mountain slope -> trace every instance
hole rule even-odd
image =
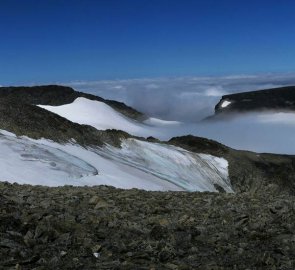
[[[99,174],[96,168],[78,157],[70,154],[57,148],[35,143],[34,142],[24,138],[18,138],[12,134],[2,131],[0,134],[0,171],[1,179],[24,184],[45,184],[49,186],[57,186],[63,184],[74,184],[75,180],[79,183],[78,179],[82,177],[93,176]]]
[[[203,138],[192,136],[182,136],[178,137],[172,138],[168,143],[178,146],[189,151],[200,153],[205,153],[224,158],[228,161],[229,176],[233,190],[237,192],[245,192],[249,191],[254,192],[263,192],[263,190],[273,189],[273,192],[278,193],[285,192],[291,194],[295,194],[295,155],[284,155],[264,153],[258,153],[233,149],[214,141]]]
[[[289,86],[285,87],[270,89],[256,91],[252,91],[228,95],[224,95],[219,102],[215,107],[215,114],[223,113],[244,112],[263,111],[267,110],[286,111],[295,111],[295,86]]]
[[[133,139],[127,139],[122,141],[120,150],[113,147],[105,147],[103,154],[107,154],[108,157],[150,173],[162,179],[165,179],[183,189],[189,191],[216,191],[217,187],[227,192],[233,192],[228,175],[228,163],[225,159],[208,154],[204,154],[191,152],[178,147],[161,143],[154,143]]]
[[[294,269],[295,263],[294,216],[294,200],[295,188],[295,156],[264,154],[235,150],[214,141],[189,135],[173,138],[166,142],[151,138],[137,138],[125,132],[116,130],[98,130],[103,122],[95,127],[74,123],[56,114],[23,101],[6,97],[0,99],[0,129],[6,129],[0,132],[0,180],[35,185],[21,185],[0,182],[0,243],[1,269],[214,269]],[[204,192],[172,192],[166,190],[219,191],[221,194]],[[97,113],[115,113],[103,104],[104,110],[94,113],[94,120]],[[124,125],[136,125],[136,121],[128,120]],[[148,192],[134,188],[162,191],[167,192]],[[81,122],[95,125],[89,121],[89,115]],[[115,189],[109,185],[130,189],[126,190]],[[103,115],[102,120],[108,120],[109,115]],[[61,187],[47,187],[49,186],[66,185]]]
[[[107,100],[97,96],[77,91],[69,87],[57,85],[46,85],[44,86],[20,87],[0,87],[0,99],[7,98],[14,101],[29,104],[34,104],[49,105],[56,106],[71,103],[76,99],[80,97],[84,97],[90,100],[94,100],[106,103],[107,104],[124,115],[125,115],[133,119],[141,120],[145,118],[143,114],[128,106],[121,102],[116,101],[112,100]]]
[[[174,138],[167,142],[159,142],[166,144],[173,144],[194,153],[201,153],[223,158],[228,161],[229,178],[234,191],[257,190],[265,188],[269,185],[273,184],[277,187],[278,193],[284,191],[293,193],[295,191],[294,186],[295,181],[294,168],[295,161],[293,156],[288,156],[265,154],[258,155],[255,153],[243,151],[237,151],[211,140],[192,136],[185,136]],[[13,103],[6,101],[0,102],[0,128],[21,135],[25,135],[37,139],[43,138],[52,140],[59,143],[64,143],[73,142],[72,139],[82,146],[94,148],[101,147],[108,145],[115,147],[119,150],[122,146],[123,141],[133,137],[125,132],[112,130],[100,131],[92,127],[74,123],[46,110],[27,104]],[[110,152],[100,153],[98,155],[108,155],[106,158],[110,159]],[[53,146],[64,151],[62,144]],[[117,183],[118,187],[131,187],[126,184],[122,185]],[[116,184],[111,181],[100,182],[106,184]],[[147,189],[147,185],[142,186],[134,185],[134,181],[132,185]],[[121,179],[125,181],[129,178],[122,175]],[[78,144],[76,152],[82,151]],[[124,159],[121,158],[119,163],[122,165]],[[142,171],[143,162],[138,169]],[[214,186],[214,189],[220,189],[220,186]],[[68,153],[71,155],[77,155],[77,153]],[[175,177],[177,173],[168,177]],[[164,170],[169,168],[162,166]],[[132,164],[128,163],[129,169]],[[115,160],[118,162],[118,155]],[[97,167],[98,171],[102,168]]]
[[[110,130],[102,131],[90,126],[77,124],[55,114],[36,106],[16,101],[12,99],[5,98],[0,101],[0,129],[8,131],[20,136],[24,135],[33,139],[19,138],[4,132],[0,139],[2,152],[6,154],[2,165],[7,167],[6,174],[0,174],[1,178],[8,181],[16,181],[20,183],[30,183],[52,185],[72,184],[89,185],[107,184],[123,188],[131,188],[135,187],[150,190],[200,190],[215,191],[214,181],[220,184],[224,190],[232,191],[228,182],[227,170],[219,173],[214,159],[202,158],[192,153],[188,153],[189,160],[194,160],[196,164],[190,163],[173,170],[173,161],[166,164],[154,162],[151,167],[147,167],[145,162],[155,161],[152,157],[145,161],[136,155],[136,148],[131,151],[136,156],[129,156],[127,161],[121,156],[124,151],[123,146],[132,136],[122,131]],[[71,169],[65,170],[51,165],[56,163],[56,157],[58,153],[62,153],[70,160],[77,158],[76,162],[68,162],[68,167],[72,167],[79,160],[80,176],[69,177],[72,173]],[[200,166],[198,162],[206,163],[208,169],[195,178],[189,171],[191,166]],[[83,162],[91,167],[99,173],[84,176],[80,166]],[[168,151],[166,145],[148,143],[144,145],[147,150],[154,147],[158,150]],[[185,159],[185,155],[181,154],[176,147],[170,150],[171,155],[180,155]],[[27,178],[23,178],[18,167],[27,172]],[[45,183],[37,172],[43,172],[47,179]],[[87,100],[90,102],[94,102],[104,106],[108,106],[100,102]],[[183,173],[182,179],[176,176],[179,172]],[[23,157],[33,157],[32,160],[27,160]],[[103,118],[109,113],[103,111]],[[155,151],[153,157],[155,158],[159,151]],[[120,121],[123,116],[117,114]],[[129,123],[133,120],[124,119]],[[7,166],[14,163],[16,167],[11,166]],[[164,172],[171,170],[168,174]],[[210,166],[215,166],[213,170]],[[211,175],[211,180],[207,175]],[[8,146],[7,141],[11,142]],[[140,145],[137,150],[141,149]]]
[[[181,147],[191,152],[209,154],[213,156],[225,158],[229,163],[229,176],[233,189],[237,191],[252,190],[262,189],[269,184],[274,184],[279,191],[295,192],[294,157],[290,156],[264,154],[260,154],[244,151],[239,151],[232,149],[214,141],[203,138],[192,136],[174,137],[166,143]],[[99,129],[105,128],[105,125],[111,124],[113,128],[122,128],[126,131],[145,136],[153,130],[148,127],[136,122],[131,122],[108,108],[107,113],[99,102],[80,98],[73,103],[63,106],[41,106],[47,109],[68,118],[73,121],[91,125]]]
[[[191,136],[176,137],[167,142],[151,139],[146,143],[144,138],[137,138],[125,132],[117,130],[99,130],[91,126],[74,123],[52,112],[24,102],[5,97],[0,100],[0,129],[8,131],[20,136],[24,135],[43,149],[39,144],[65,152],[70,156],[74,156],[95,168],[98,172],[99,177],[92,182],[84,178],[79,180],[80,183],[117,185],[119,187],[134,187],[157,190],[170,189],[184,190],[236,191],[256,191],[272,188],[279,192],[295,193],[295,160],[293,156],[262,154],[244,151],[238,151],[208,139]],[[146,128],[147,125],[126,118],[112,109],[111,113],[116,113],[116,117],[120,116],[119,121],[125,118],[124,128],[131,123]],[[99,115],[101,111],[93,114],[91,118],[86,117],[82,120],[92,121],[98,115],[103,120],[108,120],[109,115]],[[228,177],[224,177],[224,166],[217,166],[219,159],[228,163]],[[92,164],[89,155],[95,158],[97,164]],[[128,181],[136,176],[139,182]],[[101,102],[88,100],[92,104],[101,104]],[[110,108],[103,104],[108,113]],[[84,102],[86,98],[77,98],[79,100]],[[203,154],[211,156],[205,159]],[[35,162],[42,162],[41,158]],[[114,177],[116,172],[119,178]],[[169,144],[175,146],[170,148]],[[161,122],[160,125],[167,124]]]
[[[2,154],[0,158],[0,179],[12,182],[17,182],[23,184],[45,185],[50,186],[73,185],[87,186],[102,185],[110,185],[122,188],[138,188],[148,190],[183,190],[185,189],[171,183],[165,179],[160,179],[146,171],[141,170],[133,166],[128,166],[128,164],[123,164],[102,154],[106,152],[104,147],[84,148],[77,144],[73,143],[62,144],[46,140],[33,140],[26,137],[17,137],[10,133],[0,131],[0,150]]]
[[[110,106],[102,102],[94,100],[90,100],[86,98],[80,97],[75,100],[71,103],[59,106],[42,105],[38,105],[39,107],[59,115],[75,123],[89,125],[99,130],[114,129],[118,130],[122,130],[129,133],[133,135],[146,137],[155,132],[157,127],[174,126],[180,125],[179,123],[174,121],[166,121],[158,119],[153,118],[149,118],[142,122],[136,121],[133,119],[125,116],[114,109]]]
[[[123,188],[138,188],[148,190],[161,190],[216,191],[217,186],[228,192],[233,192],[228,176],[228,164],[226,160],[209,155],[192,153],[176,147],[163,144],[146,142],[135,139],[122,139],[120,148],[106,144],[102,146],[95,146],[84,148],[72,142],[62,144],[46,140],[34,140],[27,138],[19,138],[10,133],[1,131],[0,136],[0,150],[3,154],[0,160],[0,175],[1,179],[13,182],[57,186],[66,184],[77,185],[98,185],[105,184]]]
[[[58,142],[67,142],[73,139],[78,143],[82,145],[100,145],[107,143],[114,145],[120,145],[120,138],[129,137],[127,133],[120,131],[111,130],[105,131],[100,131],[90,126],[76,124],[64,118],[33,105],[18,102],[14,100],[12,101],[8,99],[0,99],[0,129],[9,131],[19,136],[24,135],[36,139],[44,138]]]

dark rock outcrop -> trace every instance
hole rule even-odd
[[[220,101],[215,107],[215,113],[218,114],[222,113],[245,112],[251,112],[267,110],[286,111],[295,111],[295,86],[290,86],[286,87],[263,90],[239,93],[228,95],[224,95]],[[224,102],[230,103],[228,104]]]
[[[193,152],[200,153],[210,154],[215,156],[222,157],[228,152],[230,148],[222,144],[212,140],[206,138],[194,136],[192,135],[187,135],[185,136],[173,137],[167,142],[170,144],[178,146]]]
[[[109,187],[76,187],[66,186],[56,188],[0,183],[0,269],[19,269],[26,270],[37,269],[153,269],[295,269],[295,220],[294,197],[286,195],[274,196],[269,189],[260,194],[242,193],[238,194],[170,192],[147,192],[134,189],[130,190],[121,190]]]
[[[76,98],[81,97],[106,103],[107,104],[124,115],[133,119],[140,120],[145,119],[143,114],[128,106],[121,102],[110,100],[104,99],[100,97],[93,95],[81,92],[76,91],[69,87],[62,86],[56,85],[47,85],[45,86],[21,87],[0,87],[0,99],[6,98],[13,101],[29,104],[40,105],[48,105],[57,106],[72,103]]]

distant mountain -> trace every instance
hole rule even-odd
[[[124,115],[133,119],[140,120],[145,119],[145,116],[143,114],[121,102],[110,100],[104,99],[100,97],[93,95],[77,91],[69,87],[57,85],[44,85],[46,86],[18,87],[0,87],[0,99],[7,98],[11,100],[28,104],[41,105],[48,105],[57,106],[71,103],[79,97],[83,97],[92,100],[103,102],[118,111]]]
[[[215,107],[215,114],[224,114],[240,112],[252,112],[272,110],[279,111],[295,111],[295,86],[289,86],[283,87],[263,90],[246,92],[227,95],[222,96],[221,100],[219,102]]]

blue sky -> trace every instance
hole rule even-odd
[[[153,77],[197,76],[278,72],[295,72],[295,1],[261,0],[257,1],[205,0],[94,0],[0,0],[0,81],[1,85],[58,82],[63,81],[113,79]]]

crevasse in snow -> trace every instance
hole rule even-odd
[[[1,180],[14,181],[19,183],[48,185],[73,184],[77,179],[91,175],[97,175],[97,169],[81,159],[56,148],[33,142],[33,141],[23,138],[19,138],[11,134],[2,132],[0,135],[0,172]]]
[[[190,152],[178,147],[163,144],[146,142],[134,139],[127,139],[122,142],[122,148],[120,149],[110,146],[104,147],[101,154],[103,154],[121,162],[148,172],[162,179],[170,182],[188,191],[215,191],[214,183],[216,184],[228,192],[232,192],[233,191],[231,187],[228,175],[228,163],[224,158],[220,158],[205,154],[199,154]]]

